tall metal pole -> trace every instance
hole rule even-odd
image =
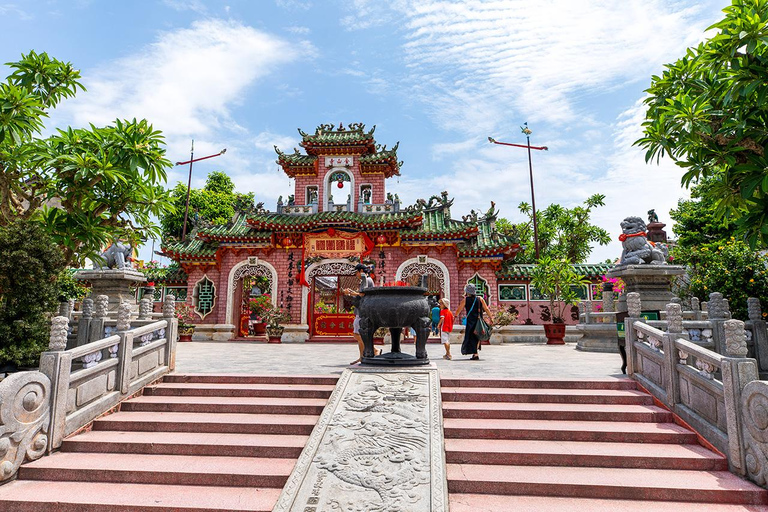
[[[190,158],[189,165],[188,188],[187,186],[186,202],[184,218],[182,237],[182,242],[186,239],[186,232],[189,206],[191,187],[192,167],[194,159],[194,140],[192,139]]]
[[[534,234],[534,243],[536,260],[538,260],[540,256],[539,251],[537,217],[535,202],[534,184],[533,179],[532,161],[531,150],[542,150],[547,151],[549,147],[545,146],[538,147],[530,145],[530,138],[531,130],[527,127],[527,121],[521,129],[526,136],[527,144],[525,145],[501,142],[497,141],[491,137],[488,137],[489,142],[500,145],[527,148],[528,152],[529,168],[530,181],[532,201],[532,210]]]
[[[529,165],[530,181],[532,200],[533,227],[534,231],[534,237],[535,255],[537,262],[539,259],[539,248],[538,239],[537,218],[535,200],[533,176],[531,150],[529,130],[526,134],[527,140],[527,145]]]
[[[189,172],[185,211],[182,238],[182,242],[186,236],[186,228],[187,224],[189,207],[191,187],[192,165],[195,162],[220,156],[226,153],[226,149],[224,149],[219,153],[194,159],[194,140],[192,140],[191,155],[190,160],[185,162],[176,162],[175,165],[180,165],[189,164]]]

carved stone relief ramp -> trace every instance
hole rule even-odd
[[[382,512],[445,512],[448,507],[439,376],[435,368],[409,369],[363,369],[345,370],[283,490],[273,512],[314,512],[337,511]]]

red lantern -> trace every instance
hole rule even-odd
[[[282,246],[287,247],[292,244],[292,242],[290,238],[286,237],[284,237],[281,241]]]
[[[343,188],[344,184],[343,186],[343,182],[344,181],[340,180],[337,182],[337,186],[339,189]]]
[[[376,240],[378,245],[383,245],[387,243],[387,238],[384,234],[380,234],[377,238]]]

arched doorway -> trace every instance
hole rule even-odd
[[[235,265],[230,272],[226,314],[228,319],[235,325],[235,335],[239,337],[247,337],[255,335],[254,330],[255,319],[251,320],[249,300],[253,298],[269,296],[269,301],[273,306],[277,304],[277,272],[269,263],[261,261],[254,256]]]
[[[353,299],[342,294],[345,288],[358,289],[359,281],[355,275],[355,265],[346,260],[332,260],[313,264],[307,269],[306,276],[310,286],[306,291],[304,296],[305,312],[310,334],[310,340],[319,341],[326,341],[342,339],[353,340],[352,335],[354,317],[353,304]]]
[[[447,267],[441,261],[423,256],[418,256],[402,263],[396,273],[396,280],[408,282],[409,284],[416,285],[420,284],[422,277],[426,277],[426,283],[430,295],[439,298],[447,298],[450,302],[450,276]]]

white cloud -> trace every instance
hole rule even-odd
[[[0,16],[4,16],[14,14],[19,17],[22,21],[27,21],[31,20],[35,17],[27,11],[22,9],[15,4],[6,3],[4,4],[0,4]]]
[[[305,35],[309,34],[312,30],[308,27],[304,26],[288,26],[290,27],[286,27],[286,30],[291,33],[299,35]]]
[[[196,12],[200,14],[207,14],[207,9],[202,0],[163,0],[163,4],[175,10],[180,11],[190,10]]]

